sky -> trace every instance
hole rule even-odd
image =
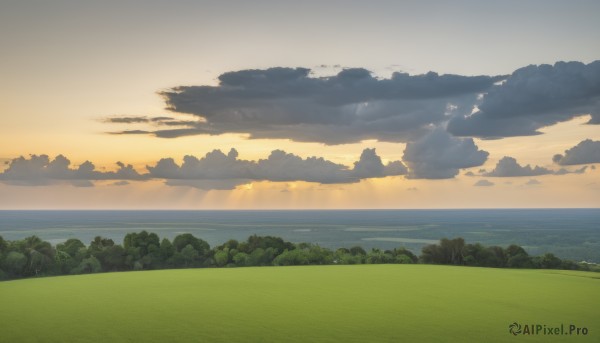
[[[600,46],[599,1],[369,1],[104,1],[0,1],[0,209],[244,209],[483,208],[600,207]]]

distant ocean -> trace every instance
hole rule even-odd
[[[280,210],[256,211],[0,211],[0,236],[8,240],[20,239],[33,235],[56,244],[71,238],[78,238],[87,244],[96,236],[108,237],[121,244],[126,233],[146,230],[171,239],[182,233],[191,233],[209,242],[213,247],[230,239],[244,240],[252,234],[278,236],[293,242],[308,242],[331,248],[361,246],[367,249],[376,248],[386,249],[403,246],[418,253],[423,245],[434,243],[442,238],[464,237],[467,242],[506,246],[513,243],[524,246],[532,255],[551,252],[562,258],[600,262],[600,209],[483,209],[479,210]]]

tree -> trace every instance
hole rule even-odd
[[[229,250],[238,249],[239,242],[237,240],[233,239],[232,239],[230,240],[229,240],[222,245],[216,248],[219,250],[223,250],[226,248],[231,249]]]
[[[200,256],[205,256],[210,249],[209,244],[205,241],[201,239],[194,237],[192,234],[187,233],[176,236],[173,241],[173,245],[176,251],[181,252],[187,245],[191,245],[193,249],[195,249]]]
[[[174,246],[173,245],[167,238],[163,238],[163,239],[160,244],[159,251],[160,257],[163,265],[168,265],[172,264],[172,258],[176,251]]]
[[[247,254],[243,252],[239,252],[234,255],[233,255],[232,259],[236,266],[249,266],[251,265],[250,260],[250,256]]]
[[[46,271],[51,268],[54,261],[55,250],[50,243],[42,240],[38,237],[34,235],[34,236],[27,237],[23,240],[17,242],[18,250],[24,254],[27,258],[27,263],[24,271],[26,275],[37,275],[42,272]]]
[[[27,263],[27,257],[23,253],[15,251],[9,252],[4,260],[4,266],[6,271],[12,275],[16,277],[24,276],[24,268]]]
[[[102,272],[102,268],[100,262],[93,256],[90,257],[85,259],[81,261],[81,262],[78,266],[71,270],[72,275],[73,274],[94,273]]]
[[[85,247],[84,243],[78,239],[72,238],[64,242],[64,243],[57,244],[56,249],[62,251],[66,253],[71,257],[75,257],[79,250],[80,249]]]
[[[434,244],[426,246],[422,248],[421,260],[426,263],[462,265],[464,263],[463,250],[465,247],[465,240],[461,237],[450,240],[446,238],[441,239],[439,245]]]
[[[399,254],[395,256],[395,260],[394,263],[405,264],[412,264],[416,262],[412,257],[404,254]]]
[[[366,263],[371,264],[381,264],[394,263],[395,261],[395,257],[391,254],[385,252],[379,249],[377,249],[373,248],[369,253],[366,258]]]
[[[504,251],[501,247],[495,246],[490,246],[485,249],[484,253],[485,259],[481,261],[481,265],[487,267],[503,267],[505,262],[505,258]]]
[[[563,261],[551,253],[545,253],[541,258],[541,268],[546,269],[557,269],[561,266],[562,262]]]
[[[465,245],[464,239],[459,237],[451,240],[444,238],[440,241],[440,246],[442,251],[443,257],[444,264],[463,265],[463,257],[462,252]]]
[[[527,255],[527,253],[522,247],[515,244],[510,244],[505,250],[505,255],[507,259],[508,259],[515,256],[520,255],[522,254]]]
[[[102,254],[98,254],[103,258],[99,260],[104,271],[119,271],[126,270],[125,257],[126,259],[126,251],[122,246],[118,245],[114,245],[103,248]]]
[[[292,250],[286,250],[275,258],[273,261],[273,265],[279,266],[302,265],[309,265],[309,255],[308,250],[302,249],[294,249]]]
[[[340,254],[336,253],[336,255],[334,259],[334,263],[347,265],[362,264],[363,262],[363,255],[353,255],[349,253],[342,253]]]
[[[285,250],[292,250],[296,248],[293,243],[284,241],[282,238],[270,236],[262,236],[252,235],[247,240],[246,244],[241,244],[238,246],[238,250],[249,254],[255,250],[259,248],[266,249],[271,248],[275,249],[277,255],[281,254]]]
[[[198,259],[199,258],[199,254],[197,250],[190,244],[188,244],[179,252],[175,256],[182,262],[184,267],[189,267],[193,266]]]
[[[147,255],[152,246],[158,248],[160,244],[158,235],[154,233],[149,233],[145,230],[138,233],[131,233],[127,234],[124,238],[124,247],[127,251],[131,248],[139,248],[139,252],[141,256]]]
[[[215,263],[217,267],[222,267],[226,265],[228,263],[229,259],[229,248],[224,248],[227,250],[217,250],[214,255],[214,257]]]
[[[349,249],[349,253],[355,256],[360,255],[364,256],[368,254],[366,252],[362,247],[358,246],[354,246]]]
[[[440,247],[436,244],[430,244],[432,245],[427,245],[423,247],[421,252],[420,259],[423,263],[434,264],[440,264],[444,262],[443,254]]]
[[[413,253],[409,250],[403,247],[399,248],[396,248],[388,253],[392,254],[394,257],[405,256],[407,257],[412,261],[408,263],[415,263],[418,261],[418,257]],[[408,262],[406,262],[404,258],[400,259],[404,262],[399,262],[402,263],[406,263]]]
[[[1,235],[0,238],[0,256],[7,251],[8,246],[8,242],[5,241]]]

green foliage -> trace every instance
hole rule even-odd
[[[164,267],[165,266],[169,266],[173,264],[172,258],[176,251],[174,246],[173,245],[167,238],[163,238],[163,239],[160,244],[159,251],[160,258],[162,259]]]
[[[247,254],[242,252],[238,252],[238,253],[234,255],[232,259],[236,266],[240,266],[241,267],[246,266],[250,266],[250,255]]]
[[[215,263],[217,267],[222,267],[226,265],[228,263],[229,259],[229,248],[224,248],[227,250],[219,250],[215,252],[214,257]]]
[[[309,265],[309,250],[305,249],[295,249],[293,250],[286,250],[275,258],[273,261],[273,265],[278,266],[305,265]]]
[[[362,247],[356,246],[349,248],[349,253],[355,256],[360,255],[361,255],[363,256],[368,254],[366,252]]]
[[[124,238],[124,243],[123,247],[127,250],[131,248],[139,248],[139,253],[142,257],[148,254],[150,250],[158,248],[160,244],[158,235],[154,233],[149,233],[145,230],[138,233],[131,233],[127,234]]]
[[[57,244],[56,249],[62,251],[66,253],[71,257],[75,257],[79,250],[80,249],[85,247],[84,243],[79,240],[80,239],[71,238],[64,242],[64,243]]]
[[[1,258],[2,254],[6,252],[8,247],[8,241],[7,243],[1,235],[0,238],[0,256]]]
[[[274,249],[276,256],[282,253],[286,250],[292,250],[296,248],[293,243],[284,241],[282,238],[269,236],[261,236],[253,235],[248,238],[247,242],[238,245],[238,250],[249,254],[258,249],[266,249],[270,248]]]
[[[191,245],[193,249],[197,252],[199,256],[203,256],[207,254],[210,249],[209,244],[205,241],[201,239],[197,238],[191,234],[187,233],[176,236],[173,241],[173,245],[176,251],[180,252],[189,245]]]
[[[27,257],[23,253],[15,251],[10,251],[4,259],[3,264],[4,269],[10,274],[17,277],[24,275],[24,269],[27,264]]]
[[[103,238],[99,236],[96,236],[92,242],[90,243],[89,250],[92,251],[97,251],[101,250],[106,247],[113,246],[115,242],[111,239]]]
[[[394,263],[395,261],[395,257],[391,253],[387,253],[379,249],[372,249],[367,255],[366,259],[366,263],[369,264],[383,264]]]
[[[81,261],[81,262],[78,266],[71,270],[71,274],[97,273],[102,271],[102,268],[97,258],[93,256],[90,257],[85,259]]]
[[[536,257],[530,257],[523,248],[514,244],[504,248],[493,246],[486,247],[478,243],[466,245],[462,238],[440,240],[439,244],[432,244],[424,247],[419,257],[406,248],[397,248],[390,250],[373,249],[367,253],[362,247],[340,248],[335,251],[309,243],[294,244],[277,237],[252,235],[245,242],[230,240],[221,245],[211,249],[207,242],[190,234],[177,235],[172,243],[168,238],[161,239],[154,233],[142,232],[126,234],[122,245],[115,244],[113,240],[97,236],[86,248],[79,239],[69,239],[55,247],[35,236],[16,241],[0,241],[0,267],[3,279],[10,279],[34,276],[89,273],[115,271],[164,269],[164,268],[273,266],[347,264],[408,264],[420,262],[430,264],[446,264],[489,267],[530,268],[578,270],[600,270],[597,265],[562,260],[550,253]]]
[[[187,244],[181,251],[176,252],[174,257],[176,264],[185,267],[191,267],[197,265],[198,260],[200,255],[196,249],[191,244]]]

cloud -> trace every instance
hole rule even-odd
[[[352,174],[359,178],[372,177],[381,177],[407,174],[407,168],[402,162],[398,161],[391,162],[384,166],[380,157],[376,154],[375,149],[367,149],[369,148],[363,150],[361,155],[359,161],[355,162]]]
[[[580,168],[570,171],[564,168],[559,169],[559,170],[554,172],[555,175],[575,174],[583,174],[588,168],[588,166],[584,166]]]
[[[238,155],[236,149],[231,149],[227,155],[219,150],[214,150],[201,159],[191,155],[184,156],[182,166],[178,166],[172,158],[163,158],[154,166],[147,166],[150,176],[154,178],[203,180],[210,179],[249,179],[252,175],[251,168],[254,168],[254,162],[237,159]]]
[[[118,186],[130,184],[127,180],[163,179],[168,186],[188,186],[204,189],[233,189],[238,186],[253,181],[271,181],[275,182],[292,181],[301,181],[325,184],[337,184],[358,182],[363,179],[402,175],[407,173],[407,167],[400,161],[393,161],[384,165],[374,149],[365,149],[353,168],[332,162],[320,157],[311,157],[305,158],[280,150],[273,150],[267,158],[253,161],[239,159],[237,150],[232,149],[226,154],[219,150],[213,150],[201,158],[190,155],[184,156],[181,166],[172,158],[164,158],[147,168],[148,174],[140,174],[132,166],[117,161],[118,170],[106,172],[96,170],[94,164],[87,161],[75,168],[65,156],[59,155],[52,160],[46,155],[32,155],[28,158],[21,157],[10,160],[8,168],[0,174],[0,182],[15,185],[47,185],[66,182],[78,187],[94,186],[92,181],[101,180],[119,180],[110,185]]]
[[[487,90],[502,77],[478,76],[441,75],[431,72],[421,75],[412,75],[396,72],[388,79],[375,78],[367,69],[358,68],[344,69],[335,75],[326,77],[311,77],[311,70],[304,68],[285,68],[277,67],[261,70],[245,70],[229,72],[219,75],[219,86],[180,86],[158,93],[164,98],[168,109],[175,113],[184,113],[196,116],[199,121],[183,121],[179,123],[184,128],[170,129],[158,129],[150,132],[158,137],[169,138],[191,135],[214,135],[226,133],[247,133],[252,138],[277,138],[333,144],[357,142],[367,139],[395,142],[405,142],[419,137],[429,131],[429,126],[445,121],[451,116],[461,115],[470,113],[479,93]],[[140,130],[124,130],[116,133],[123,134],[142,134]],[[117,120],[130,121],[132,117],[124,117]]]
[[[96,170],[93,163],[86,161],[76,168],[71,168],[71,161],[62,155],[58,155],[52,160],[46,155],[31,155],[28,159],[22,156],[11,160],[7,169],[0,173],[0,182],[15,185],[25,185],[38,186],[53,184],[59,182],[69,182],[73,185],[79,187],[89,187],[94,185],[90,181],[97,180],[143,180],[144,176],[135,171],[132,166],[117,162],[118,167],[117,171],[112,172],[103,172]]]
[[[530,165],[522,166],[512,157],[506,156],[500,159],[493,170],[489,172],[485,172],[481,174],[482,176],[497,177],[517,177],[528,176],[551,175],[579,174],[583,174],[587,170],[587,166],[571,171],[564,168],[555,171],[547,168],[538,166],[532,167]]]
[[[494,186],[494,183],[484,179],[482,180],[480,180],[475,183],[474,186],[483,187],[487,187]]]
[[[227,179],[221,180],[217,179],[199,180],[192,180],[170,179],[165,180],[165,185],[175,187],[191,187],[203,190],[232,190],[241,185],[249,183],[252,180],[242,179]]]
[[[554,172],[546,168],[537,166],[531,167],[530,165],[522,166],[518,164],[515,158],[506,156],[499,160],[496,166],[492,171],[481,174],[484,176],[497,177],[509,177],[530,176],[534,176],[552,174]]]
[[[111,186],[125,186],[130,184],[130,182],[123,180],[115,182],[111,184],[109,185]]]
[[[459,169],[480,166],[487,160],[488,152],[479,150],[471,138],[462,138],[454,137],[441,128],[437,128],[427,135],[416,141],[408,143],[404,152],[403,159],[408,166],[409,170],[408,178],[431,179],[438,179],[451,178],[455,176],[459,173]]]
[[[493,87],[484,96],[475,113],[461,116],[455,116],[448,125],[448,129],[453,135],[489,138],[535,135],[540,133],[538,129],[585,114],[591,114],[590,124],[600,124],[600,60],[587,64],[577,62],[558,62],[553,65],[532,65],[516,70],[504,82]]]
[[[574,165],[592,163],[600,163],[600,141],[593,141],[590,139],[586,139],[575,146],[565,151],[564,155],[558,154],[553,157],[554,162],[560,165]]]
[[[530,186],[534,185],[538,185],[542,183],[541,182],[535,179],[531,179],[524,184]]]
[[[399,161],[391,162],[384,166],[374,149],[365,149],[352,169],[340,164],[329,161],[321,157],[309,157],[304,159],[296,155],[280,150],[274,150],[267,158],[256,161],[250,161],[238,159],[238,152],[232,148],[227,155],[219,150],[213,150],[204,157],[199,159],[193,156],[185,156],[182,164],[178,166],[172,158],[161,159],[155,166],[147,166],[149,177],[166,179],[168,185],[179,186],[185,185],[205,189],[230,189],[250,181],[272,181],[276,182],[295,181],[315,182],[323,184],[340,183],[352,183],[368,178],[375,178],[406,174],[406,167]]]
[[[134,123],[145,123],[150,122],[150,119],[144,116],[124,116],[122,117],[108,117],[103,120],[107,123],[125,123],[129,124]]]
[[[117,135],[146,135],[151,133],[151,131],[143,130],[122,130],[124,131],[120,131],[110,132],[110,134]]]

